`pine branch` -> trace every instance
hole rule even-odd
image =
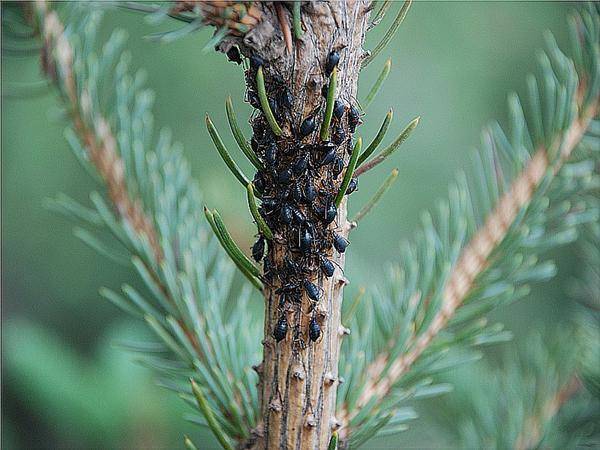
[[[219,424],[213,430],[224,430],[228,438],[238,441],[246,439],[257,421],[258,399],[255,376],[250,369],[250,363],[259,357],[258,323],[248,326],[247,306],[249,291],[236,292],[236,303],[240,309],[231,310],[228,306],[233,274],[232,266],[219,251],[217,242],[211,238],[201,216],[202,204],[197,187],[190,176],[189,165],[183,159],[179,148],[172,144],[169,132],[163,129],[156,144],[152,139],[151,92],[140,89],[144,79],[141,73],[131,76],[127,69],[127,55],[121,55],[124,34],[116,31],[100,52],[94,43],[100,14],[71,5],[68,11],[69,20],[65,29],[56,12],[40,1],[36,6],[44,39],[43,68],[58,88],[70,111],[74,131],[69,142],[81,163],[93,173],[98,173],[107,190],[109,207],[98,193],[91,196],[97,211],[93,212],[67,198],[54,203],[58,209],[79,220],[109,229],[118,242],[124,246],[145,288],[143,293],[125,285],[121,294],[104,289],[102,294],[118,306],[140,318],[144,318],[167,350],[158,354],[146,343],[129,346],[140,355],[140,363],[154,369],[161,376],[160,383],[176,392],[198,410],[188,380],[190,376],[205,389],[205,402],[202,407],[203,416],[193,415],[192,420],[206,424],[206,411],[210,410],[211,420]],[[91,233],[82,232],[102,254],[112,254]],[[86,46],[80,46],[76,37],[85,32]]]
[[[484,147],[478,161],[479,184],[472,190],[463,178],[451,190],[450,203],[441,203],[437,230],[428,214],[424,219],[424,229],[413,245],[407,246],[401,256],[405,267],[392,274],[389,294],[379,293],[371,314],[377,327],[357,323],[359,339],[371,339],[371,344],[362,343],[361,348],[380,348],[379,352],[361,352],[350,345],[343,354],[353,381],[339,394],[344,399],[339,416],[346,425],[342,430],[342,440],[353,446],[360,445],[385,421],[389,421],[388,412],[403,398],[413,396],[420,380],[426,380],[427,374],[472,359],[467,354],[444,357],[444,352],[468,348],[504,338],[501,328],[487,328],[485,323],[472,323],[496,304],[509,302],[523,295],[520,285],[529,280],[539,280],[554,275],[554,265],[537,263],[535,255],[525,259],[516,252],[520,246],[532,255],[576,238],[576,221],[552,222],[565,214],[579,214],[577,210],[551,212],[562,199],[582,195],[589,187],[578,186],[572,171],[564,169],[572,164],[574,150],[586,139],[589,127],[597,118],[599,100],[597,47],[593,40],[600,22],[596,13],[592,20],[578,21],[580,41],[575,43],[584,55],[583,62],[576,67],[550,39],[548,63],[542,58],[542,77],[555,83],[544,88],[544,100],[554,107],[532,112],[527,120],[516,97],[511,97],[512,133],[510,143],[498,126],[484,136]],[[545,128],[536,138],[529,135],[527,125],[538,121],[541,113]],[[591,208],[584,221],[595,220],[597,212],[591,204],[582,203],[583,208]],[[548,230],[551,223],[563,231]],[[402,423],[391,419],[392,427]],[[481,199],[471,198],[474,192]]]

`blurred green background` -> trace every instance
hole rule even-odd
[[[116,287],[133,276],[108,262],[71,235],[72,224],[44,209],[44,199],[63,192],[85,203],[94,185],[72,156],[62,136],[65,124],[60,118],[56,95],[52,90],[36,96],[14,96],[9,83],[40,79],[37,57],[18,57],[2,52],[2,276],[3,448],[182,448],[182,433],[189,433],[207,449],[213,442],[181,418],[187,408],[172,394],[153,385],[152,374],[132,361],[132,357],[114,346],[116,340],[144,334],[144,328],[98,296],[99,286]],[[418,224],[420,212],[445,195],[448,184],[458,169],[467,167],[482,126],[495,117],[503,123],[506,116],[506,94],[512,90],[523,91],[525,75],[536,67],[536,50],[543,46],[543,31],[550,28],[564,45],[568,5],[554,2],[454,2],[450,3],[415,2],[393,43],[363,74],[360,83],[364,97],[388,55],[393,59],[392,72],[358,132],[370,141],[389,106],[395,108],[394,133],[416,115],[422,115],[421,124],[396,157],[361,180],[360,190],[351,199],[350,211],[357,210],[394,166],[400,168],[399,180],[378,208],[354,233],[349,258],[350,294],[363,283],[379,280],[387,262],[394,259],[400,238],[408,237]],[[183,144],[208,205],[218,206],[242,247],[250,247],[253,231],[243,194],[220,160],[209,140],[201,118],[209,110],[216,124],[225,124],[224,98],[231,93],[240,117],[250,112],[243,100],[243,72],[220,54],[199,51],[210,36],[208,29],[172,44],[159,45],[143,37],[169,27],[147,25],[139,14],[108,10],[102,26],[106,36],[115,28],[127,29],[134,66],[148,70],[148,86],[156,91],[155,122],[160,126],[169,126]],[[519,338],[532,326],[560,327],[571,309],[566,294],[569,279],[577,273],[571,249],[554,255],[559,264],[560,276],[543,286],[536,286],[528,299],[495,314]],[[410,431],[391,441],[374,441],[368,448],[447,447],[449,443],[427,420],[427,413]],[[369,36],[367,48],[376,43],[387,22]],[[235,147],[229,133],[223,133],[231,148]]]

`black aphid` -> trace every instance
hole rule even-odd
[[[305,279],[303,282],[304,289],[306,292],[309,298],[314,301],[318,301],[321,295],[321,293],[318,286],[308,280]]]
[[[265,249],[265,241],[263,236],[261,235],[255,243],[252,248],[252,256],[255,261],[258,262],[263,258]]]
[[[315,317],[313,316],[310,321],[309,324],[309,336],[311,341],[316,342],[319,338],[321,335],[321,328],[318,323]]]
[[[325,166],[323,165],[328,165],[332,163],[336,157],[336,152],[335,148],[331,148],[325,153],[320,162],[320,165]]]
[[[277,342],[279,342],[285,338],[288,330],[288,323],[285,314],[282,314],[274,328],[273,332],[273,336]]]
[[[291,109],[293,105],[293,96],[291,92],[291,91],[286,88],[284,88],[280,95],[280,102],[283,107],[289,109]]]
[[[295,202],[300,203],[304,202],[305,198],[304,194],[300,185],[298,184],[297,184],[292,187],[292,196]]]
[[[306,183],[306,184],[304,192],[305,198],[307,202],[312,202],[316,199],[317,195],[317,192],[313,184],[309,179]]]
[[[335,205],[331,204],[325,208],[324,209],[324,213],[322,218],[324,223],[327,225],[334,221],[336,217],[337,213],[337,209]]]
[[[277,144],[276,146],[275,142],[271,142],[266,146],[265,151],[265,159],[266,163],[270,166],[274,166],[276,162],[277,148]]]
[[[253,91],[248,91],[248,101],[252,107],[257,108],[255,109],[260,109],[260,100],[257,93]]]
[[[234,62],[238,64],[242,64],[242,59],[239,50],[236,46],[232,46],[227,52],[226,54],[228,58],[229,61]]]
[[[320,258],[320,268],[323,273],[326,277],[330,277],[333,276],[335,269],[334,265],[331,261],[326,258],[322,256]]]
[[[299,246],[301,251],[305,254],[310,252],[312,247],[313,241],[313,237],[309,230],[305,229],[301,233]]]
[[[309,135],[314,131],[316,127],[316,123],[314,119],[314,117],[310,116],[305,119],[304,120],[300,126],[299,132],[301,136],[301,137],[305,137]]]
[[[264,59],[258,55],[257,54],[253,54],[250,58],[250,64],[252,68],[257,69],[261,66],[265,65],[264,64]]]
[[[291,223],[293,218],[292,215],[292,209],[287,205],[283,205],[280,211],[280,220],[285,224],[289,224]]]
[[[325,66],[325,74],[328,78],[332,72],[339,62],[340,58],[340,56],[338,52],[334,50],[333,49],[328,55]]]
[[[328,95],[328,84],[324,84],[321,89],[321,95],[326,98]]]
[[[334,233],[333,240],[333,244],[336,250],[340,253],[344,253],[346,249],[349,244],[349,241],[342,236],[336,233]]]
[[[278,173],[277,178],[280,183],[288,183],[290,180],[292,175],[290,169],[286,169]]]
[[[343,102],[338,99],[336,99],[334,103],[333,114],[337,119],[341,119],[345,111],[345,106]]]
[[[355,106],[351,106],[348,112],[348,123],[350,131],[353,133],[355,132],[357,126],[361,124],[360,114],[358,110]]]
[[[336,178],[340,175],[344,168],[344,162],[341,158],[337,157],[336,157],[333,162],[332,167],[332,173],[334,177],[335,178]]]
[[[299,209],[292,207],[291,206],[292,216],[292,221],[297,225],[301,225],[305,223],[306,221],[306,216]]]
[[[346,138],[346,135],[344,129],[341,125],[340,126],[339,124],[334,127],[332,135],[332,141],[335,145],[339,145],[343,143]]]
[[[268,100],[269,106],[273,114],[276,118],[280,118],[280,111],[279,106],[277,102],[274,98],[271,98]]]
[[[292,168],[292,172],[296,175],[298,176],[302,174],[306,169],[308,165],[308,161],[309,157],[306,153],[304,155],[300,156],[300,158],[293,164]]]
[[[254,187],[260,192],[263,192],[265,187],[265,182],[263,177],[260,172],[257,172],[253,180]]]
[[[348,195],[352,193],[357,189],[358,185],[358,178],[352,178],[349,183],[346,191],[346,195]]]

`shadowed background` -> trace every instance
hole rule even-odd
[[[181,434],[188,433],[204,448],[214,448],[213,440],[182,418],[187,408],[174,395],[153,385],[151,372],[134,363],[131,356],[113,345],[118,340],[146,333],[143,325],[130,319],[98,295],[99,286],[117,287],[132,280],[132,274],[95,253],[72,235],[72,224],[44,209],[44,199],[64,192],[87,205],[89,192],[97,188],[72,156],[62,135],[65,127],[54,90],[37,95],[16,96],[9,83],[39,79],[38,59],[2,53],[2,242],[3,448],[115,448],[164,448],[182,445]],[[370,142],[390,106],[395,115],[390,134],[396,134],[416,115],[423,117],[418,128],[392,159],[361,178],[359,191],[350,198],[350,213],[357,211],[394,167],[399,169],[398,181],[376,210],[354,232],[348,258],[349,296],[362,285],[380,280],[387,261],[394,260],[400,242],[416,228],[422,210],[433,207],[437,198],[445,197],[448,184],[458,169],[467,167],[481,129],[490,119],[506,119],[506,94],[512,90],[523,91],[525,75],[536,67],[535,50],[543,46],[543,30],[552,29],[561,45],[565,40],[568,5],[557,3],[444,3],[416,2],[392,44],[363,72],[360,84],[363,99],[389,55],[393,59],[392,72],[357,132]],[[219,208],[241,248],[250,249],[254,227],[247,212],[245,193],[230,175],[211,144],[202,119],[207,110],[244,169],[251,167],[238,153],[232,137],[226,131],[224,100],[231,93],[240,120],[251,112],[249,106],[242,103],[244,89],[242,69],[226,61],[225,55],[199,51],[211,35],[207,29],[174,43],[160,45],[143,37],[179,24],[147,25],[139,14],[109,10],[102,25],[106,37],[115,27],[127,29],[134,67],[148,71],[148,86],[156,91],[155,121],[158,126],[169,126],[183,144],[208,205]],[[550,328],[570,312],[565,289],[577,269],[574,256],[568,249],[556,254],[560,276],[542,286],[535,286],[530,297],[495,314],[518,338],[533,326]],[[392,439],[372,442],[368,448],[443,447],[450,445],[423,412],[424,418],[415,422],[411,430]],[[367,49],[377,42],[389,18],[368,38]],[[432,405],[443,408],[443,396]]]

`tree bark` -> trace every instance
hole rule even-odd
[[[261,421],[242,448],[311,450],[327,448],[332,432],[339,427],[335,414],[339,353],[342,337],[348,332],[341,323],[343,288],[347,281],[343,274],[345,256],[332,248],[333,232],[346,237],[349,230],[345,197],[332,224],[321,225],[310,203],[295,205],[317,229],[312,229],[318,250],[313,259],[301,259],[292,248],[296,246],[301,227],[293,228],[266,214],[266,218],[275,235],[269,246],[265,269],[265,317],[262,364],[258,365]],[[302,24],[304,31],[301,39],[294,39],[291,53],[284,37],[292,26],[291,4],[266,2],[258,4],[262,15],[260,23],[242,38],[230,37],[221,43],[221,50],[226,52],[235,44],[247,58],[258,54],[264,61],[263,70],[268,98],[275,98],[281,93],[282,85],[291,93],[293,100],[291,107],[279,113],[278,121],[283,131],[281,136],[274,138],[277,144],[277,171],[290,166],[310,148],[318,150],[320,144],[319,131],[325,108],[325,100],[321,90],[329,81],[325,68],[328,56],[333,49],[341,55],[337,70],[337,98],[346,105],[345,115],[336,122],[347,138],[337,149],[337,154],[347,166],[352,145],[352,135],[347,117],[351,107],[356,107],[357,82],[363,56],[363,45],[369,12],[369,1],[337,1],[333,2],[302,2]],[[311,300],[304,291],[293,301],[282,297],[281,287],[292,283],[288,272],[283,268],[289,258],[296,258],[306,269],[306,279],[318,286],[322,294],[318,301]],[[333,177],[329,166],[312,171],[313,182],[326,199],[336,195],[343,176]],[[263,198],[279,198],[281,191],[294,186],[295,179],[288,184],[277,184],[266,174]],[[259,114],[250,119],[256,141],[262,140],[263,130],[269,128],[263,114]],[[328,279],[317,269],[320,256],[328,258],[337,266],[334,275]],[[298,130],[306,117],[315,117],[316,131],[303,138]],[[290,327],[285,338],[278,342],[273,335],[284,315]],[[256,90],[256,66],[245,70],[249,94]],[[321,330],[320,336],[314,343],[309,337],[310,320],[316,320]],[[315,153],[311,153],[312,163],[316,168]],[[261,158],[261,144],[256,144]],[[273,273],[268,276],[269,266]]]

